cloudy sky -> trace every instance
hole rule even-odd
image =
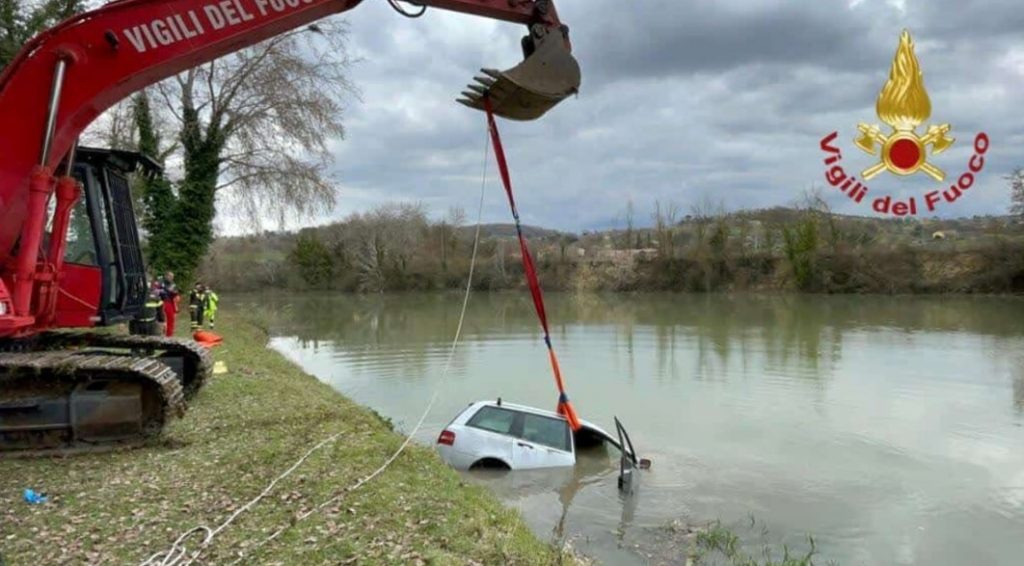
[[[857,122],[878,123],[873,102],[887,75],[902,27],[912,30],[933,108],[931,122],[950,122],[957,144],[932,161],[952,176],[965,172],[975,134],[984,130],[993,144],[978,183],[956,203],[942,209],[950,216],[1005,212],[1009,201],[1004,178],[1024,157],[1024,13],[1018,0],[726,0],[558,0],[560,15],[571,26],[574,48],[583,70],[582,91],[536,122],[501,124],[525,223],[578,231],[620,225],[627,202],[633,200],[639,223],[647,222],[655,201],[674,202],[684,210],[709,199],[731,210],[793,204],[805,190],[817,185],[838,212],[871,214],[866,205],[854,205],[824,182],[820,138],[838,129],[848,170],[858,171],[874,163],[872,157],[853,148]],[[341,189],[336,210],[312,222],[322,223],[390,201],[419,201],[438,216],[453,205],[475,211],[485,139],[484,116],[453,101],[479,67],[509,68],[518,62],[521,27],[432,9],[418,21],[400,17],[382,0],[368,0],[345,16],[350,23],[352,54],[361,59],[352,72],[363,99],[349,103],[346,138],[335,145],[336,173]],[[869,183],[872,195],[913,196],[942,187],[921,174],[907,180],[884,174]],[[509,216],[498,184],[491,178],[484,220],[505,221]]]

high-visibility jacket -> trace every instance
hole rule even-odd
[[[205,314],[207,320],[213,320],[218,308],[218,304],[219,298],[216,293],[211,290],[207,290],[204,295],[204,302],[203,300]]]

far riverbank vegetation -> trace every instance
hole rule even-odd
[[[686,211],[673,204],[658,203],[648,222],[640,223],[629,205],[621,217],[621,229],[571,233],[527,226],[526,231],[545,289],[553,291],[669,291],[692,292],[785,291],[824,293],[1019,293],[1024,291],[1024,225],[1019,216],[979,216],[955,219],[912,218],[886,219],[833,214],[821,200],[812,196],[804,207],[725,213],[705,204]],[[476,226],[466,223],[463,211],[454,208],[441,220],[430,219],[422,205],[389,204],[326,226],[217,239],[201,268],[201,278],[221,291],[247,291],[268,289],[331,290],[366,293],[455,289],[465,284]],[[512,224],[484,225],[474,285],[480,290],[513,289],[523,285],[520,251]]]

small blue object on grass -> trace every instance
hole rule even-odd
[[[46,503],[48,498],[45,494],[39,493],[31,489],[27,488],[24,491],[24,500],[29,504],[37,504]]]

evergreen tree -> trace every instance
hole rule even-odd
[[[22,0],[0,0],[0,69],[6,66],[29,40],[40,31],[47,29],[84,10],[84,0],[49,0],[39,3],[29,3]]]
[[[140,216],[141,225],[148,236],[146,243],[147,263],[154,273],[175,272],[183,283],[189,283],[192,274],[186,263],[176,260],[176,255],[180,248],[172,240],[172,219],[177,206],[177,201],[170,181],[161,176],[151,178],[147,177],[140,180],[136,187],[141,193],[142,208]],[[156,160],[160,165],[164,165],[162,155],[160,138],[153,124],[153,119],[147,92],[141,92],[132,99],[132,108],[138,136],[138,151]]]
[[[816,260],[818,248],[818,224],[814,217],[808,214],[793,227],[784,226],[782,231],[785,256],[791,268],[797,288],[802,291],[812,291],[816,281]]]
[[[313,288],[324,288],[329,287],[334,275],[334,260],[328,248],[313,233],[302,233],[299,237],[289,257],[289,261],[297,268],[300,276],[307,285]]]

